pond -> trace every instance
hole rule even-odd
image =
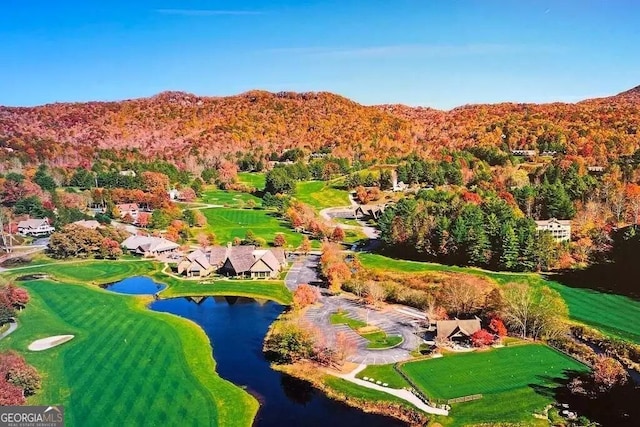
[[[271,369],[269,363],[263,356],[262,347],[263,340],[270,325],[285,308],[273,302],[257,301],[253,299],[238,297],[189,297],[154,301],[149,308],[156,311],[172,313],[189,319],[199,324],[208,335],[214,348],[214,355],[219,375],[239,386],[243,386],[260,401],[261,406],[254,424],[257,427],[267,427],[287,425],[296,426],[327,426],[335,427],[346,426],[389,427],[405,425],[394,419],[366,413],[330,399],[307,383]]]
[[[125,279],[121,281],[101,286],[105,289],[118,293],[136,295],[151,295],[155,294],[167,286],[158,283],[147,277],[141,276],[136,276]]]

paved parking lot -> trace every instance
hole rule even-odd
[[[286,276],[285,283],[289,290],[293,292],[299,284],[305,284],[303,283],[321,286],[322,281],[319,277],[318,267],[320,256],[318,255],[310,255],[306,256],[298,256],[294,261],[291,268]]]

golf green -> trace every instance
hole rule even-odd
[[[275,213],[270,211],[259,209],[241,209],[219,208],[202,209],[202,212],[208,220],[208,226],[215,234],[219,243],[222,244],[233,241],[234,237],[243,239],[249,229],[258,237],[265,239],[267,243],[271,243],[278,232],[284,234],[288,245],[295,247],[299,246],[302,240],[302,235],[291,230],[286,222],[277,217]]]
[[[217,376],[208,338],[200,328],[185,319],[145,309],[145,298],[118,295],[93,287],[65,284],[42,280],[23,283],[33,299],[19,317],[20,328],[0,342],[0,348],[18,350],[43,374],[43,389],[28,400],[30,404],[64,404],[67,424],[84,426],[169,425],[201,425],[250,426],[258,407],[257,401],[244,391]],[[38,353],[27,351],[27,346],[36,339],[59,334],[74,334],[75,339],[61,346]]]

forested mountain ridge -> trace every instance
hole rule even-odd
[[[24,163],[48,162],[60,166],[88,165],[97,150],[136,150],[144,156],[156,156],[189,168],[189,162],[205,161],[248,151],[265,156],[298,146],[313,151],[329,148],[334,155],[369,160],[392,155],[398,156],[414,152],[425,154],[434,153],[443,147],[493,146],[504,149],[523,148],[563,152],[568,155],[584,158],[585,164],[606,164],[622,155],[630,155],[640,148],[638,129],[640,121],[640,86],[612,97],[588,100],[577,103],[527,104],[512,103],[467,105],[448,111],[400,105],[364,106],[340,96],[326,92],[306,93],[253,91],[230,97],[203,97],[180,92],[164,92],[153,97],[113,102],[59,103],[35,107],[0,107],[0,142],[2,161],[17,157]]]

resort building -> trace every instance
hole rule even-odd
[[[210,264],[209,259],[206,253],[199,249],[198,249],[183,258],[178,265],[178,274],[184,274],[188,277],[204,277],[209,275],[216,269]]]
[[[256,278],[261,278],[265,279],[278,277],[282,267],[286,265],[286,257],[283,248],[260,249],[253,246],[233,246],[229,244],[225,247],[221,246],[216,246],[208,249],[206,253],[201,250],[196,250],[184,258],[178,265],[178,273],[191,277],[207,275],[216,270],[219,274],[231,277]]]
[[[169,240],[160,237],[144,236],[135,235],[129,237],[122,242],[121,246],[130,252],[146,256],[154,256],[160,254],[174,251],[178,249],[179,245]]]
[[[550,232],[554,239],[559,242],[565,241],[569,241],[571,237],[571,220],[560,220],[553,218],[546,220],[536,221],[536,229],[540,232]]]
[[[54,232],[55,228],[50,225],[48,217],[41,219],[32,219],[24,220],[19,222],[17,227],[19,233],[25,236],[39,237],[43,236],[47,236]]]
[[[476,317],[473,319],[461,320],[457,319],[449,320],[441,320],[436,322],[437,335],[436,340],[441,343],[450,342],[467,342],[473,334],[481,329],[480,319]]]

